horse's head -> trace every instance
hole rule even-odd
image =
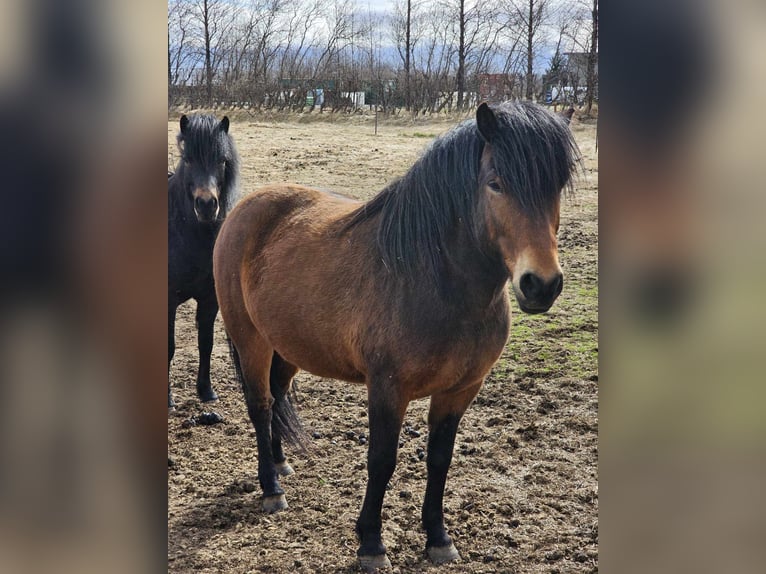
[[[198,221],[202,223],[211,223],[217,219],[222,208],[221,204],[226,200],[224,196],[231,185],[236,174],[236,154],[232,140],[228,133],[230,120],[226,116],[219,122],[211,115],[194,115],[190,117],[183,115],[180,120],[180,132],[177,139],[182,158],[182,164],[180,168],[185,194],[191,205]]]
[[[558,260],[557,239],[561,190],[568,185],[576,162],[576,146],[564,122],[542,108],[531,104],[516,104],[511,110],[502,105],[493,109],[483,103],[477,111],[477,128],[485,143],[481,158],[479,178],[485,224],[492,249],[503,263],[510,276],[515,296],[522,311],[529,313],[540,313],[548,310],[563,289],[563,274]]]

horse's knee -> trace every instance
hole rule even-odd
[[[429,471],[444,471],[450,467],[452,456],[452,448],[448,451],[443,448],[434,448],[428,453],[427,460],[427,467]]]
[[[370,449],[368,453],[368,470],[371,476],[376,476],[385,477],[387,480],[393,474],[396,464],[396,450],[388,452]]]

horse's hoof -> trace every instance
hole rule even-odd
[[[288,508],[288,505],[284,494],[280,494],[263,498],[262,505],[264,511],[271,514]]]
[[[275,464],[276,468],[278,474],[283,477],[288,476],[295,473],[294,472],[293,468],[286,462],[277,463]]]
[[[202,403],[206,403],[218,401],[219,399],[218,395],[213,390],[209,390],[211,391],[199,392],[198,395],[199,399]]]
[[[380,554],[382,555],[364,556],[358,556],[359,564],[363,572],[369,573],[373,573],[382,568],[391,568],[391,564],[386,554]]]
[[[436,565],[442,564],[460,559],[460,555],[454,545],[451,542],[448,546],[438,547],[428,547],[427,552],[429,559]]]

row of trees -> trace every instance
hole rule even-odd
[[[578,81],[587,84],[590,101],[596,92],[597,0],[396,0],[392,10],[374,11],[352,0],[168,0],[168,77],[170,105],[272,107],[302,110],[308,102],[337,109],[350,106],[353,93],[365,92],[366,102],[385,110],[402,109],[425,113],[474,105],[488,74],[496,74],[492,85],[498,98],[542,98],[543,78],[549,83],[572,82],[561,69],[567,52],[590,54],[587,73],[577,72]],[[550,52],[547,75],[535,73],[545,55]]]

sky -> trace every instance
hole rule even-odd
[[[361,8],[365,8],[369,7],[374,11],[386,11],[393,8],[394,4],[395,4],[394,0],[355,0],[356,4]]]

